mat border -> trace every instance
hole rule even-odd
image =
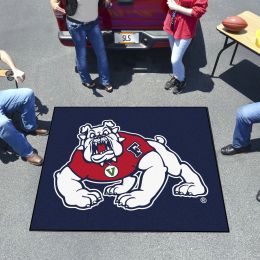
[[[38,232],[89,232],[87,233],[93,232],[116,233],[230,233],[230,230],[227,216],[225,202],[221,182],[217,160],[216,152],[213,135],[212,128],[209,111],[208,107],[199,106],[195,107],[189,106],[176,106],[172,107],[168,106],[137,106],[133,107],[121,106],[115,107],[109,106],[111,107],[99,106],[95,107],[91,106],[86,107],[84,106],[73,107],[67,106],[55,106],[53,111],[49,133],[49,135],[51,134],[53,118],[55,113],[56,109],[68,108],[72,109],[85,108],[96,108],[94,109],[103,108],[101,109],[108,108],[125,108],[129,109],[130,108],[134,109],[139,108],[166,108],[164,109],[175,108],[202,109],[206,110],[207,114],[207,118],[210,131],[211,142],[214,149],[213,150],[217,172],[220,188],[225,217],[227,225],[227,231],[171,231],[155,230],[151,231],[147,230],[129,230],[131,231],[125,230],[58,230],[36,229],[32,229],[32,221],[34,217],[36,203],[38,196],[38,192],[42,177],[42,173],[45,161],[43,163],[37,189],[36,197],[34,203],[33,211],[30,224],[29,231]],[[46,154],[49,142],[49,136],[46,145],[45,153]]]

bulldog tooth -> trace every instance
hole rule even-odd
[[[116,162],[117,160],[115,156],[114,158],[113,156],[112,161]]]

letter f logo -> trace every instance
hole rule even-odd
[[[134,142],[132,145],[127,148],[127,150],[133,153],[137,158],[142,155],[142,153],[140,149],[139,148],[140,145],[138,143]]]

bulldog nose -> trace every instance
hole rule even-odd
[[[97,136],[99,138],[104,137],[103,133],[99,132]]]

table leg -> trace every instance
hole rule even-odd
[[[223,47],[219,52],[216,59],[213,69],[212,74],[211,72],[211,77],[213,77],[218,63],[220,57],[223,51],[230,47],[231,46],[237,42],[233,41],[229,43],[228,44],[228,39],[230,38],[226,37],[225,42]]]
[[[230,64],[231,66],[233,63],[233,61],[238,47],[238,43],[236,43],[236,45],[231,59]]]

